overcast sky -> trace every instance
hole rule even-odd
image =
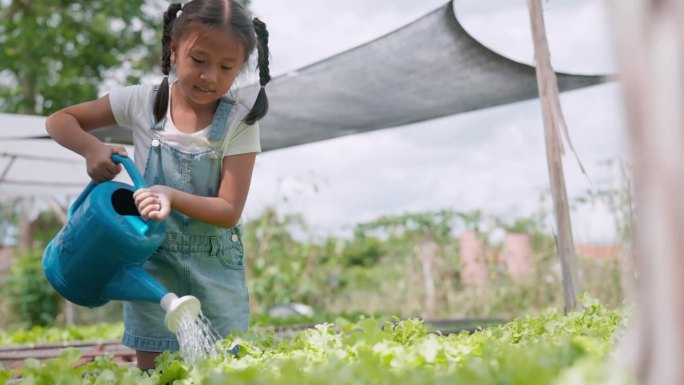
[[[525,216],[539,209],[539,192],[549,189],[541,115],[538,99],[524,102],[401,127],[264,153],[259,156],[245,214],[246,219],[256,216],[269,204],[282,211],[302,212],[310,225],[322,233],[336,231],[356,222],[370,220],[382,215],[447,208],[463,211],[482,209],[485,213],[507,217]],[[371,40],[406,24],[446,3],[442,1],[357,0],[299,1],[253,0],[252,10],[269,25],[273,74],[284,73]],[[565,156],[567,187],[571,197],[582,195],[587,189],[604,187],[609,183],[618,183],[616,167],[607,167],[604,162],[624,158],[623,122],[619,90],[615,83],[562,94],[561,101],[576,149],[589,175],[582,175],[572,155]],[[614,72],[605,10],[601,1],[581,0],[549,0],[544,6],[553,64],[558,71],[590,74]],[[486,46],[517,61],[532,63],[533,54],[526,1],[494,0],[463,0],[456,3],[457,16],[466,29]],[[611,219],[606,210],[591,208],[577,213],[573,219],[577,242],[605,242],[613,236]]]

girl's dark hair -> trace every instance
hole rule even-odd
[[[171,41],[179,41],[191,25],[200,25],[215,28],[223,28],[228,27],[243,43],[245,57],[243,62],[247,63],[253,50],[257,47],[260,90],[253,106],[244,119],[247,124],[253,124],[265,116],[268,110],[268,101],[264,86],[270,81],[268,39],[268,32],[264,23],[258,19],[252,19],[249,13],[239,2],[232,0],[193,0],[182,5],[178,3],[171,3],[164,14],[162,38],[162,53],[161,68],[164,76],[154,101],[153,111],[156,122],[162,121],[166,113],[169,101],[169,88],[168,77],[171,67]]]

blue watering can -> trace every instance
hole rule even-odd
[[[179,319],[186,311],[192,316],[197,316],[201,310],[199,300],[192,296],[178,297],[166,289],[143,269],[143,264],[163,242],[165,237],[165,223],[153,220],[146,221],[142,219],[134,203],[133,191],[146,187],[146,183],[129,158],[114,154],[111,159],[116,163],[123,164],[135,186],[115,181],[108,181],[96,184],[91,181],[69,208],[65,225],[45,249],[43,257],[43,270],[48,281],[59,294],[73,303],[91,308],[101,306],[111,300],[134,301],[146,301],[159,303],[166,311],[165,324],[172,331],[178,331]]]

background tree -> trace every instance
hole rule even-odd
[[[0,111],[15,113],[46,115],[68,105],[96,98],[103,82],[113,85],[119,85],[139,82],[144,75],[152,73],[159,60],[159,40],[163,11],[169,2],[160,0],[111,0],[107,1],[31,0],[0,0],[0,107]],[[250,1],[241,1],[247,6]]]
[[[0,1],[0,60],[4,67],[0,73],[0,109],[7,112],[45,115],[71,104],[95,98],[103,81],[133,82],[152,69],[156,62],[157,28],[159,24],[161,5],[159,0],[115,0],[104,2],[84,2],[57,0],[40,1],[20,0]]]

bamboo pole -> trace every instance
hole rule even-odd
[[[628,135],[634,175],[636,203],[638,209],[636,230],[639,273],[637,314],[620,349],[624,367],[636,369],[639,383],[645,385],[684,384],[684,279],[684,236],[684,201],[681,196],[684,189],[684,69],[684,4],[677,0],[612,0],[612,12],[628,122]]]
[[[50,196],[48,199],[48,202],[53,212],[57,217],[63,225],[65,225],[67,221],[67,209],[61,206],[54,197]]]
[[[425,293],[425,308],[423,318],[429,318],[434,317],[436,305],[436,286],[434,280],[434,267],[438,246],[432,238],[428,229],[426,230],[419,244],[416,248],[420,260],[422,271],[422,277]]]
[[[22,197],[19,202],[19,236],[18,253],[27,253],[31,251],[33,246],[33,229],[29,215],[30,207],[29,207],[31,203],[27,200],[30,198]]]
[[[559,95],[556,76],[551,64],[548,43],[545,30],[541,0],[528,0],[529,15],[534,45],[537,82],[543,117],[548,171],[549,171],[557,234],[557,247],[562,271],[565,306],[565,313],[578,308],[577,298],[580,291],[575,252],[562,160],[564,150],[562,140],[564,134],[569,146],[571,146],[559,99]]]

